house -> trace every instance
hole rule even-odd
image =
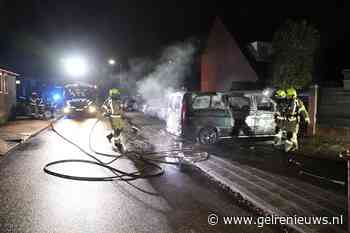
[[[16,104],[16,77],[20,75],[13,72],[3,69],[0,69],[0,124],[6,122],[13,112],[14,109]]]
[[[271,46],[269,43],[256,41],[251,43],[247,46],[240,47],[238,43],[219,18],[216,18],[210,31],[204,51],[201,58],[201,91],[226,91],[234,89],[245,89],[252,88],[252,89],[261,87],[261,80],[266,79],[267,64],[270,61],[266,58],[271,54]]]

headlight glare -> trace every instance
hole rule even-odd
[[[68,107],[64,107],[63,112],[66,114],[70,113],[70,108]]]
[[[89,112],[92,113],[96,112],[96,107],[94,106],[89,106]]]

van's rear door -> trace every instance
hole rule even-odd
[[[255,95],[254,97],[255,99],[257,111],[256,110],[255,123],[255,131],[257,135],[271,135],[275,134],[275,127],[276,127],[275,123],[274,116],[276,109],[276,105],[272,99],[267,97],[263,95]]]
[[[254,106],[254,100],[255,99],[250,96],[245,96],[244,94],[240,93],[231,93],[227,95],[227,103],[232,114],[234,124],[237,128],[236,122],[239,121],[236,119],[243,118],[244,116],[246,126],[248,126],[250,132],[249,135],[255,135],[256,109]],[[247,132],[240,132],[238,133],[243,133],[244,136]],[[248,109],[247,115],[243,114],[243,113],[247,111]],[[235,135],[238,136],[240,135]]]

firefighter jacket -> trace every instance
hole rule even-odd
[[[103,105],[104,108],[112,115],[123,115],[122,106],[120,105],[122,105],[121,101],[116,99],[113,99],[110,97],[106,99]]]
[[[310,122],[309,116],[304,104],[300,99],[296,98],[297,99],[293,99],[289,102],[286,114],[287,120],[290,122],[294,122],[298,124],[301,120],[302,120],[308,123]]]
[[[109,117],[111,125],[113,129],[120,129],[124,128],[123,112],[120,100],[109,97],[109,98],[106,99],[103,106],[105,106],[104,107],[110,115]]]
[[[39,97],[31,97],[30,100],[30,104],[33,105],[39,105],[43,104],[43,100]]]

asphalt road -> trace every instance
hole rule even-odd
[[[52,233],[75,233],[154,232],[182,232],[186,233],[207,232],[235,232],[239,233],[262,232],[277,232],[266,225],[263,229],[253,225],[227,225],[219,224],[215,226],[209,225],[207,220],[210,213],[215,213],[221,216],[249,216],[252,214],[234,205],[232,197],[214,186],[205,178],[194,172],[180,170],[177,166],[169,165],[165,166],[165,175],[150,179],[140,179],[132,182],[133,186],[121,181],[103,182],[74,181],[51,176],[43,172],[44,165],[49,162],[64,159],[88,159],[83,153],[57,136],[54,132],[48,130],[29,141],[0,160],[0,232],[23,233],[29,232]],[[87,149],[89,133],[95,119],[79,120],[63,119],[56,124],[56,128],[67,137]],[[109,171],[90,165],[72,164],[58,165],[53,169],[69,174],[83,176],[103,176],[110,175]],[[106,128],[100,123],[93,135],[93,146],[97,151],[111,152],[110,146],[105,138]],[[116,167],[128,171],[132,171],[136,168],[129,159],[122,159],[117,161]],[[106,161],[110,158],[100,158]]]

